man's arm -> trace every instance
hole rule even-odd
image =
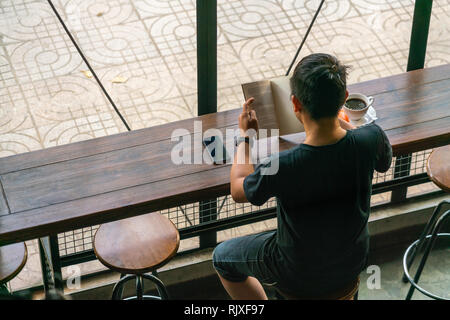
[[[392,152],[392,147],[389,140],[386,135],[382,128],[377,125],[375,125],[378,129],[379,132],[378,137],[377,154],[376,156],[375,167],[374,167],[377,172],[383,173],[388,171],[391,165],[393,153]]]
[[[351,123],[344,120],[340,118],[338,118],[341,128],[345,130],[352,130],[357,128],[352,124]]]
[[[233,200],[239,203],[248,202],[243,185],[246,177],[254,172],[254,167],[251,161],[249,143],[241,142],[238,147],[235,154],[234,161],[231,168],[230,179],[230,183],[231,193]],[[243,111],[239,117],[239,127],[241,136],[247,136],[248,130],[252,129],[256,131],[258,130],[258,123],[255,111],[250,108],[251,104],[254,102],[254,98],[250,98],[243,104]]]
[[[230,178],[231,184],[231,194],[234,201],[238,203],[248,202],[244,190],[243,184],[246,177],[254,172],[254,168],[250,161],[250,157],[249,153],[250,147],[247,142],[242,142],[238,147],[235,155],[234,162],[231,169],[231,174]],[[238,164],[238,159],[245,159],[245,163],[241,164]]]

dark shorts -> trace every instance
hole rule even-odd
[[[213,265],[217,272],[224,278],[229,281],[236,282],[241,282],[246,280],[248,276],[256,278],[263,284],[269,286],[273,286],[279,289],[283,292],[290,293],[294,295],[317,294],[317,295],[330,293],[340,288],[356,278],[360,271],[347,273],[343,272],[338,272],[338,274],[328,273],[318,275],[296,271],[286,266],[281,270],[277,270],[276,265],[280,265],[279,261],[275,262],[268,258],[264,259],[264,247],[269,240],[277,233],[273,231],[258,234],[240,237],[225,241],[217,246],[213,253]]]
[[[213,266],[220,275],[227,280],[234,282],[241,282],[246,280],[248,276],[255,277],[262,283],[266,285],[275,285],[276,283],[267,265],[264,261],[264,253],[263,251],[265,243],[274,236],[275,231],[240,237],[225,241],[217,246],[213,253]]]

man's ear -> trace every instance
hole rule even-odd
[[[293,105],[293,109],[295,113],[300,112],[301,112],[303,107],[301,103],[295,95],[291,95],[291,100]]]

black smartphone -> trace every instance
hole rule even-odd
[[[222,140],[223,139],[219,136],[213,136],[209,137],[205,137],[203,140],[203,145],[204,145],[214,164],[221,164],[228,163],[231,159]],[[222,152],[219,151],[221,150]]]

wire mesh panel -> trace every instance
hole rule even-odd
[[[160,211],[161,214],[165,215],[172,220],[179,230],[183,229],[183,228],[195,226],[200,224],[200,207],[206,208],[209,204],[216,207],[217,211],[211,214],[212,216],[208,220],[208,216],[202,215],[202,219],[210,221],[215,220],[219,220],[233,217],[258,211],[264,209],[276,207],[276,201],[274,197],[261,206],[255,206],[248,203],[237,203],[232,200],[231,196],[227,195],[219,198],[207,201],[198,202],[188,204]]]
[[[432,151],[432,149],[428,149],[430,150],[426,150],[415,153],[412,156],[411,166],[409,174],[414,175],[426,172],[427,160]]]
[[[229,218],[258,211],[264,209],[276,207],[276,199],[271,199],[261,206],[255,206],[248,203],[240,204],[233,201],[231,196],[227,195],[213,200],[206,201],[202,201],[202,208],[208,207],[208,203],[217,207],[217,213],[210,217],[210,218],[203,216],[203,220],[217,220]],[[59,248],[60,252],[60,256],[74,254],[93,249],[93,238],[99,225],[62,233],[58,235]],[[200,201],[158,211],[163,215],[167,216],[175,225],[180,230],[189,227],[200,225]],[[194,242],[190,241],[191,245],[188,246],[190,250]]]
[[[261,206],[255,206],[248,203],[241,204],[233,201],[231,196],[227,195],[210,200],[206,201],[191,203],[160,211],[161,214],[165,215],[172,220],[179,230],[181,231],[185,228],[193,227],[201,225],[205,223],[224,220],[255,212],[262,210],[276,207],[276,201],[274,197]],[[189,238],[181,241],[187,242],[179,247],[181,252],[184,248],[188,249],[193,249],[193,246],[200,247],[202,243],[196,238],[194,242]],[[244,226],[241,229],[240,234],[245,233],[242,229],[251,230],[246,234],[251,233],[252,228]],[[236,230],[232,233],[236,235]],[[210,210],[211,207],[215,210]]]
[[[58,241],[60,256],[70,255],[93,249],[93,237],[95,233],[99,226],[92,226],[88,227],[58,234]]]
[[[395,156],[392,160],[391,168],[385,173],[381,173],[375,172],[373,179],[373,184],[381,183],[387,181],[394,180],[394,171],[396,176],[404,176],[420,174],[426,172],[426,166],[427,160],[429,156],[433,149],[428,149],[430,150],[426,150],[414,153],[409,157],[410,165],[408,166],[401,164],[396,163],[397,158]]]
[[[229,194],[212,200],[199,202],[190,203],[158,211],[169,218],[179,230],[200,225],[205,221],[218,221],[275,207],[277,202],[274,197],[261,206],[255,206],[249,203],[235,203]],[[60,254],[62,256],[79,253],[93,248],[93,237],[99,226],[94,226],[63,233],[58,235]],[[426,162],[432,150],[425,150],[410,155],[410,167],[396,165],[396,158],[393,158],[391,168],[385,173],[381,173],[375,172],[373,178],[373,185],[394,180],[394,172],[396,176],[416,175],[426,172]],[[377,204],[388,202],[390,197],[391,192],[385,192],[380,194],[372,196],[372,204]],[[198,239],[193,239],[179,248],[185,247],[191,249],[198,245]],[[216,208],[216,210],[206,210],[209,208]],[[430,191],[436,190],[431,187]],[[204,211],[200,214],[201,209]]]
[[[275,230],[277,227],[277,218],[273,218],[262,221],[236,227],[223,230],[217,232],[217,242],[221,242],[238,237],[247,235],[251,234],[255,234],[271,230]]]

